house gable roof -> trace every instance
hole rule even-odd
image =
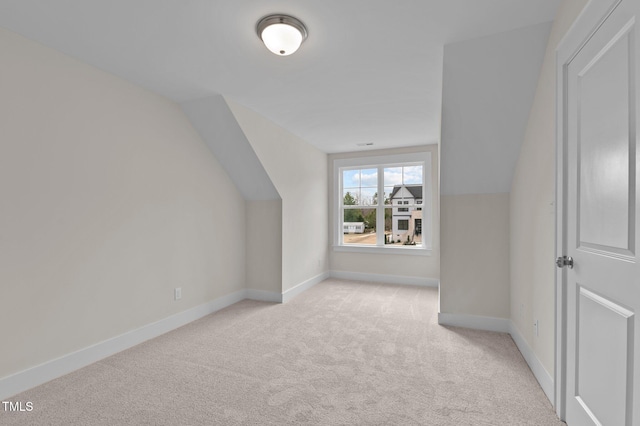
[[[393,190],[390,196],[390,199],[393,199],[400,190],[400,189],[404,187],[410,192],[414,199],[415,198],[421,199],[422,197],[422,185],[396,185]]]

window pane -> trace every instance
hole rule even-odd
[[[376,208],[365,209],[367,208],[361,210],[361,213],[364,219],[365,227],[365,231],[376,233]]]
[[[377,169],[363,169],[361,172],[361,190],[362,200],[361,205],[377,205],[377,188],[378,184],[377,179],[378,174]]]
[[[377,197],[377,189],[375,188],[362,188],[361,191],[361,196],[358,205],[368,205],[366,206],[376,205]]]
[[[377,190],[373,188],[345,188],[343,191],[343,205],[346,206],[356,205],[361,206],[372,206],[376,205],[377,195]]]
[[[393,224],[392,220],[393,214],[393,208],[385,208],[385,244],[387,245],[395,243],[395,238],[392,232],[392,228]]]
[[[403,183],[402,178],[402,167],[392,167],[384,169],[384,187],[390,186],[392,187],[396,185],[400,185]]]
[[[392,204],[390,197],[393,191],[394,187],[392,186],[385,186],[384,189],[384,204],[388,205],[391,204]]]
[[[343,188],[352,188],[360,186],[360,170],[344,170],[343,173],[343,178],[342,182]]]
[[[385,240],[387,244],[393,244],[398,246],[419,245],[422,243],[422,212],[409,208],[410,212],[398,212],[398,210],[403,210],[407,208],[397,208],[385,208]]]
[[[377,188],[377,169],[362,169],[361,172],[361,182],[360,184],[362,187]]]
[[[416,184],[421,185],[423,181],[423,170],[422,166],[407,166],[403,168],[403,184],[407,185],[412,184]]]
[[[343,205],[347,206],[350,205],[358,205],[359,203],[360,196],[359,189],[357,188],[345,188],[343,191]]]
[[[421,211],[419,211],[414,215],[412,217],[414,228],[414,235],[413,240],[416,244],[417,245],[421,245],[422,241],[422,218]]]
[[[388,167],[384,169],[384,183],[385,189],[389,188],[393,199],[409,199],[413,204],[417,198],[422,198],[423,166],[402,166],[400,167]]]
[[[343,170],[342,174],[343,200],[343,205],[361,205],[366,206],[375,205],[377,201],[377,168],[372,169]]]
[[[347,244],[376,245],[375,222],[375,209],[344,209],[343,220],[343,243]]]

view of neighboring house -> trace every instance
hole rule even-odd
[[[344,222],[343,225],[343,232],[346,234],[350,234],[354,233],[356,234],[360,234],[364,233],[365,229],[365,223],[363,222]]]
[[[420,241],[422,232],[422,185],[395,185],[389,199],[393,206],[392,219],[392,237],[395,241],[399,241],[406,242],[408,237],[410,241]]]
[[[385,204],[392,205],[391,217],[387,216],[385,227],[385,232],[388,243],[421,243],[422,239],[422,206],[423,204],[422,185],[414,184],[394,185],[389,198],[385,199]],[[368,225],[364,222],[357,222],[345,221],[343,224],[343,234],[361,234],[365,232]],[[360,214],[360,219],[364,215],[363,210],[350,210]],[[360,240],[357,240],[358,243],[364,243]],[[344,241],[350,243],[355,241]],[[376,225],[371,225],[374,229]]]

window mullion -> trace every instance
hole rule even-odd
[[[384,246],[385,244],[384,237],[385,239],[385,228],[384,195],[384,166],[378,165],[378,174],[377,191],[378,193],[376,211],[376,238],[377,246]]]

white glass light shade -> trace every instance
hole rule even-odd
[[[307,32],[306,28],[302,22],[295,18],[287,15],[271,15],[261,19],[257,25],[257,31],[258,35],[270,51],[279,56],[286,56],[295,52],[300,46],[307,36]]]
[[[278,55],[285,56],[292,54],[298,49],[302,41],[302,34],[295,28],[286,24],[272,24],[264,29],[261,35],[261,37],[266,47],[272,52]]]

